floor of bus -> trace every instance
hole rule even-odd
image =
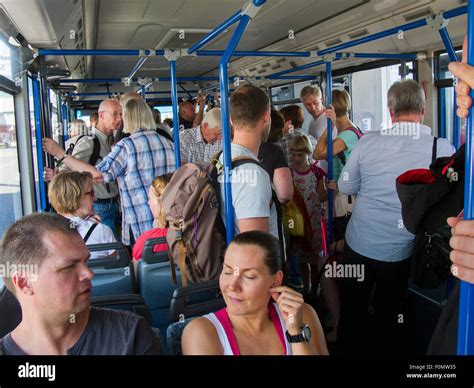
[[[446,302],[447,294],[447,283],[445,282],[437,288],[429,290],[420,288],[410,282],[408,291],[406,307],[404,317],[406,328],[405,332],[407,336],[405,343],[406,347],[405,355],[422,355],[426,354],[428,346],[442,310]],[[315,308],[325,331],[330,330],[323,325],[328,319],[329,312],[322,297],[315,298],[307,295],[304,300]],[[332,355],[339,355],[338,347],[336,342],[327,342],[329,353]],[[373,311],[369,315],[369,333],[375,333],[375,321]],[[367,345],[369,355],[372,352],[369,350],[377,348],[376,339],[372,337]]]

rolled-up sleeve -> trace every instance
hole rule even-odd
[[[347,195],[353,194],[357,194],[360,189],[361,180],[360,163],[360,157],[363,147],[362,139],[357,142],[340,175],[338,182],[338,187],[340,192]]]
[[[125,141],[122,141],[115,145],[109,154],[98,164],[95,167],[102,173],[104,181],[107,183],[116,180],[116,178],[125,174],[128,158],[128,153],[127,149],[125,145]]]

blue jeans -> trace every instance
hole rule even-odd
[[[111,228],[117,241],[122,241],[120,237],[117,230],[118,214],[118,206],[116,202],[110,203],[99,203],[95,202],[93,206],[95,211],[101,218],[101,222]]]

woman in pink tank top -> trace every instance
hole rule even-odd
[[[183,332],[182,343],[183,355],[289,355],[293,354],[322,355],[328,354],[323,331],[317,315],[312,307],[304,303],[302,295],[291,289],[281,285],[283,280],[282,259],[278,240],[270,234],[258,231],[252,231],[239,234],[229,246],[225,256],[223,270],[218,281],[227,307],[221,310],[193,320],[188,325]]]

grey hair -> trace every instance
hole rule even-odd
[[[313,95],[320,98],[322,97],[322,93],[320,88],[316,85],[308,85],[303,88],[300,93],[300,98],[302,101],[307,97],[311,95]]]
[[[388,91],[387,102],[389,108],[395,117],[398,116],[410,114],[419,114],[423,113],[425,105],[425,97],[424,92],[420,84],[413,80],[406,80],[402,81],[398,81],[393,84]]]
[[[156,130],[156,124],[150,107],[146,103],[143,99],[131,99],[127,101],[124,107],[123,115],[123,119],[124,125],[123,132],[133,134],[139,129],[144,130]]]

